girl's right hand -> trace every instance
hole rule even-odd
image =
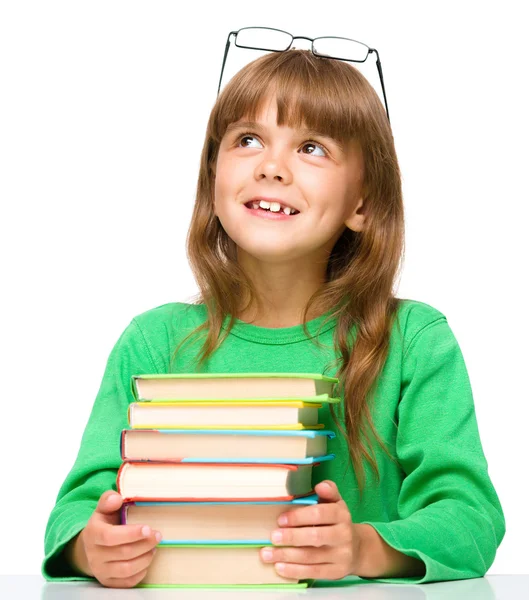
[[[161,534],[147,526],[137,525],[120,525],[120,511],[123,501],[122,497],[112,489],[102,494],[95,509],[86,526],[67,548],[67,557],[74,568],[84,574],[96,578],[103,586],[115,588],[130,588],[138,584],[145,576],[154,555],[156,545],[161,539]]]

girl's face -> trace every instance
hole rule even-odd
[[[221,142],[215,169],[215,212],[228,235],[237,244],[239,253],[247,253],[257,260],[275,263],[289,263],[297,259],[304,258],[320,262],[327,259],[334,245],[346,227],[358,231],[362,229],[364,216],[358,210],[362,207],[363,158],[360,145],[353,140],[343,149],[337,141],[315,133],[276,125],[277,108],[273,95],[265,105],[264,112],[258,117],[258,124],[250,125],[239,122],[230,124]],[[262,218],[253,213],[244,205],[257,196],[277,199],[296,209],[300,213],[279,220]]]

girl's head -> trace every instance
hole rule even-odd
[[[301,271],[308,264],[321,266],[321,285],[305,307],[304,316],[331,312],[329,318],[336,317],[335,342],[342,364],[336,375],[345,389],[345,419],[353,462],[358,469],[361,454],[366,454],[358,436],[366,430],[358,417],[363,413],[372,425],[366,400],[386,357],[390,332],[398,303],[392,292],[404,247],[404,217],[400,173],[388,117],[378,94],[360,72],[348,62],[314,56],[310,51],[298,50],[268,53],[243,68],[229,81],[217,99],[208,122],[200,166],[196,200],[187,240],[188,257],[200,290],[197,302],[208,306],[208,321],[200,327],[207,335],[199,365],[222,343],[219,332],[226,316],[231,317],[226,336],[237,314],[249,305],[262,306],[260,297],[244,269],[245,257],[277,265],[295,263]],[[250,214],[244,205],[254,196],[277,197],[300,212],[282,222],[265,221]],[[352,353],[350,332],[356,337]]]
[[[354,294],[358,303],[371,303],[373,292],[385,299],[391,291],[403,248],[404,226],[400,173],[387,114],[377,93],[361,73],[349,63],[315,56],[308,50],[291,50],[264,55],[246,66],[231,79],[220,94],[209,118],[200,167],[197,196],[188,238],[188,255],[201,289],[212,288],[209,274],[219,280],[222,296],[219,308],[226,314],[237,314],[242,307],[234,305],[244,297],[259,304],[253,286],[241,267],[241,257],[247,254],[272,263],[308,261],[324,265],[322,287],[311,301],[324,313],[335,304],[346,289]],[[278,197],[301,212],[284,222],[266,222],[246,213],[245,204],[254,196]],[[243,126],[242,122],[258,122],[262,127]],[[239,293],[226,293],[226,283]],[[305,128],[321,135],[303,133]]]
[[[332,248],[347,226],[354,231],[362,231],[364,219],[363,205],[364,169],[361,145],[355,138],[334,137],[318,124],[312,125],[300,121],[304,112],[303,97],[307,97],[307,91],[297,91],[301,98],[295,117],[286,113],[289,108],[285,100],[292,91],[279,87],[270,91],[263,89],[264,96],[258,96],[258,106],[251,105],[244,119],[230,122],[221,138],[216,161],[212,166],[215,177],[214,190],[214,212],[227,234],[236,245],[239,261],[248,253],[256,260],[269,263],[276,268],[283,263],[291,269],[303,269],[307,262],[321,265],[322,275]],[[257,219],[247,211],[255,197],[274,199],[299,212],[282,221]]]

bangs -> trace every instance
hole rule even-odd
[[[211,131],[213,137],[219,144],[229,126],[237,121],[256,121],[270,98],[275,96],[277,107],[277,125],[298,129],[305,129],[332,138],[343,148],[352,139],[363,140],[365,95],[364,85],[370,86],[357,69],[342,61],[315,57],[309,50],[292,50],[280,53],[273,53],[255,61],[239,72],[226,86],[219,97],[212,116]]]

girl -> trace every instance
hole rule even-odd
[[[426,303],[395,298],[393,291],[404,245],[403,203],[399,168],[388,118],[376,92],[351,63],[317,57],[300,49],[267,54],[241,69],[224,88],[210,114],[201,160],[196,200],[187,242],[188,256],[200,290],[194,305],[173,301],[135,316],[113,347],[74,465],[60,490],[46,529],[43,574],[49,581],[95,578],[108,587],[132,587],[144,578],[160,534],[145,527],[119,524],[120,495],[116,494],[116,473],[121,462],[118,442],[132,397],[130,382],[132,374],[203,372],[319,372],[339,378],[341,404],[320,410],[320,422],[337,433],[331,449],[337,457],[314,468],[313,481],[320,503],[290,512],[271,537],[275,545],[261,552],[262,561],[271,561],[282,576],[304,579],[338,579],[351,574],[381,582],[422,583],[484,576],[506,531],[503,511],[489,475],[478,430],[472,393],[463,355],[444,314]]]

